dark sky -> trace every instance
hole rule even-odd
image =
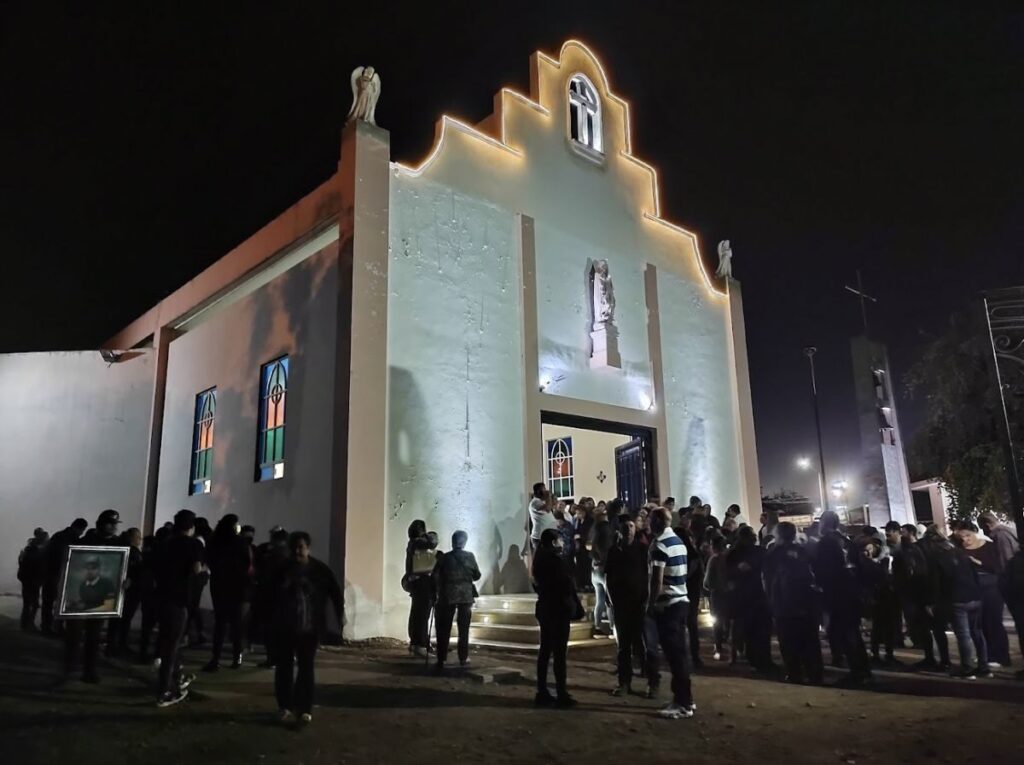
[[[792,469],[796,454],[813,454],[815,444],[803,345],[817,344],[828,472],[856,479],[857,432],[847,339],[861,328],[857,302],[842,289],[859,267],[879,304],[872,312],[873,329],[889,343],[895,375],[905,372],[923,335],[940,331],[948,313],[969,303],[978,290],[1024,282],[1024,12],[994,3],[814,2],[810,3],[548,2],[541,3],[290,3],[273,11],[240,12],[207,2],[195,16],[152,2],[57,11],[37,2],[7,5],[0,30],[0,160],[0,235],[5,293],[0,352],[94,347],[331,175],[338,160],[340,131],[350,102],[348,75],[356,64],[374,64],[384,80],[377,121],[390,130],[394,159],[416,161],[430,148],[436,116],[449,112],[474,122],[490,113],[493,93],[505,83],[528,91],[528,56],[538,48],[556,54],[564,38],[579,37],[602,57],[615,91],[632,102],[636,153],[660,169],[665,215],[699,232],[708,254],[721,237],[733,241],[735,274],[743,281],[762,481],[767,491],[784,485],[813,493],[815,480]],[[904,408],[905,425],[919,421],[917,406]]]

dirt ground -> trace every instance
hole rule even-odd
[[[275,721],[271,671],[254,666],[263,657],[254,655],[243,668],[199,675],[188,701],[168,709],[155,708],[153,670],[117,661],[102,664],[100,686],[58,682],[61,648],[57,641],[19,632],[15,620],[0,616],[0,761],[12,763],[235,763],[291,763],[582,762],[711,763],[768,762],[805,763],[1024,763],[1024,685],[1005,672],[996,680],[970,682],[901,673],[880,673],[871,691],[800,687],[751,678],[746,672],[715,664],[693,680],[699,710],[693,719],[669,722],[655,717],[660,704],[637,697],[613,699],[608,692],[614,681],[610,651],[570,653],[570,684],[581,705],[569,711],[534,709],[530,657],[479,651],[472,656],[476,673],[503,666],[521,670],[523,679],[509,684],[482,683],[458,671],[436,678],[401,649],[383,646],[353,647],[321,652],[317,665],[318,690],[313,724],[303,729],[284,728]],[[186,662],[195,671],[207,657],[202,652],[188,651]]]

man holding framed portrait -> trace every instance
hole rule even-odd
[[[124,591],[129,549],[117,544],[116,529],[121,520],[115,510],[104,510],[97,519],[96,528],[87,533],[83,540],[86,544],[69,546],[63,563],[57,619],[64,621],[65,631],[64,675],[68,678],[78,662],[79,651],[84,641],[84,652],[82,658],[82,681],[89,683],[99,683],[96,667],[103,624],[119,617],[124,606]]]

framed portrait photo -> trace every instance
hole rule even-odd
[[[57,619],[103,619],[121,616],[124,598],[124,585],[129,557],[129,548],[116,546],[92,546],[70,545],[63,568]]]

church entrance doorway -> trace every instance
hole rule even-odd
[[[652,431],[648,428],[551,412],[542,412],[542,431],[545,480],[555,497],[561,499],[591,497],[597,502],[619,497],[631,508],[638,508],[652,497],[656,497],[654,440]]]

